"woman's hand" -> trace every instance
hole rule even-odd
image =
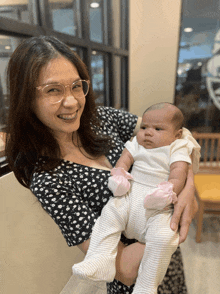
[[[121,242],[119,242],[118,248],[118,252],[116,260],[116,274],[115,279],[118,280],[124,284],[128,286],[130,286],[134,284],[138,274],[138,269],[144,253],[145,245],[138,242],[134,243],[130,245],[126,246]]]
[[[196,213],[198,209],[198,205],[196,200],[195,197],[195,188],[194,184],[192,166],[190,166],[187,178],[186,184],[184,188],[178,196],[178,201],[174,206],[174,212],[171,221],[171,229],[175,231],[176,230],[180,227],[179,232],[179,244],[185,241],[188,233],[190,224]]]

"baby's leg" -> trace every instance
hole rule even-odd
[[[148,219],[148,221],[145,239],[146,241],[146,245],[144,255],[139,268],[138,277],[134,289],[133,294],[152,294],[157,293],[157,289],[159,285],[162,281],[166,273],[166,271],[169,265],[172,254],[174,253],[178,245],[179,237],[178,233],[175,232],[170,229],[170,225],[171,213],[160,213]]]
[[[118,244],[121,236],[121,232],[124,231],[127,223],[128,213],[129,212],[128,205],[128,199],[127,195],[122,197],[115,197],[111,198],[105,207],[103,208],[101,216],[97,220],[93,229],[91,238],[89,248],[85,257],[83,261],[73,266],[73,274],[75,274],[92,279],[93,280],[100,281],[101,280],[109,282],[113,281],[116,273],[115,262],[117,251]]]

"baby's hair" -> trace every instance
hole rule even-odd
[[[173,118],[172,116],[171,121],[175,126],[175,127],[177,130],[182,128],[183,127],[184,117],[182,111],[177,107],[171,103],[165,102],[160,102],[162,103],[158,103],[154,104],[147,108],[143,114],[144,114],[148,111],[155,110],[157,110],[165,108],[170,108],[174,110],[173,113]]]

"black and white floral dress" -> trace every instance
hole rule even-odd
[[[93,225],[100,214],[102,209],[112,195],[107,186],[108,179],[110,175],[110,171],[93,168],[71,162],[66,160],[62,160],[60,165],[53,170],[53,174],[43,171],[34,173],[30,187],[31,190],[41,203],[42,206],[54,220],[59,227],[69,247],[70,246],[75,246],[89,239],[91,234]],[[111,136],[115,145],[106,156],[113,167],[119,158],[124,147],[124,143],[131,138],[137,122],[137,116],[131,114],[124,111],[106,107],[99,107],[98,111],[102,122],[101,127],[98,131]],[[163,282],[158,289],[158,293],[170,294],[187,293],[184,276],[182,259],[179,247],[174,254]],[[133,286],[128,287],[116,280],[107,285],[108,294],[127,294],[132,293]],[[122,237],[122,241],[128,244],[135,241],[129,241]]]

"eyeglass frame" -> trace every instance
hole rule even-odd
[[[88,86],[88,89],[86,94],[83,95],[85,96],[87,95],[89,91],[89,87],[90,81],[88,80],[81,80],[81,79],[76,81],[71,84],[65,85],[61,83],[54,83],[43,85],[42,85],[35,87],[36,89],[41,91],[42,95],[44,96],[43,90],[46,86],[55,85],[62,85],[60,86],[64,87],[64,93],[60,100],[56,102],[50,104],[55,104],[60,102],[64,99],[66,91],[66,87],[69,87],[70,89],[71,94],[72,92],[71,87],[74,84],[80,82],[86,82]],[[72,93],[73,96],[74,98],[74,96]]]

